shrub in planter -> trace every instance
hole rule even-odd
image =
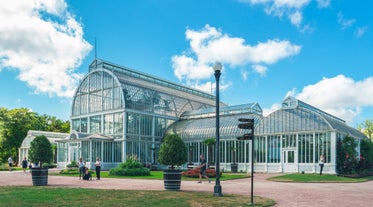
[[[181,178],[181,170],[175,170],[175,166],[179,166],[187,162],[187,146],[178,135],[174,134],[169,134],[164,137],[163,142],[160,147],[158,159],[161,164],[166,165],[170,168],[164,171],[164,185],[166,190],[173,190],[177,191],[180,190]]]
[[[39,136],[36,136],[32,142],[31,142],[29,151],[28,156],[31,161],[31,162],[36,163],[39,168],[31,168],[32,177],[32,181],[34,186],[40,186],[47,185],[48,181],[48,168],[42,168],[43,164],[44,163],[48,163],[52,161],[53,157],[53,153],[51,144],[47,138],[43,135]]]
[[[186,145],[177,134],[169,134],[164,137],[164,140],[160,148],[158,160],[161,164],[169,166],[170,170],[175,168],[175,166],[179,166],[187,162],[187,147]]]
[[[29,151],[28,156],[31,161],[31,162],[39,164],[38,165],[38,166],[42,166],[43,163],[48,163],[52,161],[53,157],[52,145],[51,144],[47,138],[46,136],[42,135],[40,136],[36,136],[32,142],[31,142]]]

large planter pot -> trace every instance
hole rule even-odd
[[[48,168],[31,168],[32,180],[33,186],[46,186],[48,183]]]
[[[181,171],[177,170],[165,170],[164,173],[164,184],[165,190],[179,191],[180,190],[181,182]]]
[[[236,163],[232,163],[231,166],[231,172],[233,173],[237,173],[238,169],[238,164]]]

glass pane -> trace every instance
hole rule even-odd
[[[294,159],[295,161],[294,156],[294,151],[288,151],[288,163],[294,163]]]

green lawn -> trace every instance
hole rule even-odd
[[[107,171],[102,171],[101,173],[101,177],[104,178],[126,178],[145,179],[156,179],[163,180],[163,171],[151,171],[151,175],[149,176],[115,176],[109,175],[109,172]],[[245,173],[223,173],[221,177],[220,178],[221,181],[227,180],[238,179],[250,177]],[[67,176],[74,176],[78,177],[78,174],[64,174],[54,173],[50,173],[50,175]],[[183,175],[182,180],[198,181],[198,178],[192,178],[184,177]],[[216,178],[210,178],[213,180]],[[93,176],[94,177],[95,177],[94,173]]]
[[[0,187],[0,193],[1,199],[0,206],[12,206],[16,207],[21,206],[77,206],[86,207],[97,206],[130,206],[134,207],[149,206],[175,207],[202,206],[249,206],[250,200],[250,196],[234,195],[225,195],[221,197],[214,197],[212,193],[163,191],[145,191],[111,190],[90,189],[76,188],[62,188],[40,187]],[[255,206],[271,206],[275,204],[273,200],[266,198],[254,196],[254,200]]]
[[[297,173],[295,174],[286,174],[274,177],[269,178],[267,179],[271,181],[290,182],[300,182],[304,183],[311,182],[317,182],[321,183],[324,182],[336,182],[345,183],[364,182],[373,179],[373,177],[355,178],[350,178],[334,175],[324,174],[320,176],[319,174],[301,174]]]

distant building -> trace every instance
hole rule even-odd
[[[22,142],[20,147],[18,151],[19,151],[18,156],[19,163],[21,163],[24,158],[24,157],[28,158],[28,153],[30,146],[31,142],[33,141],[36,136],[40,136],[42,135],[46,136],[51,143],[52,145],[56,145],[56,140],[60,140],[65,138],[69,136],[70,135],[66,133],[62,133],[43,131],[29,130],[26,136]]]
[[[101,60],[96,58],[89,66],[89,73],[84,77],[76,91],[72,102],[71,121],[71,134],[65,139],[58,141],[58,166],[63,167],[81,157],[92,167],[98,156],[103,162],[103,169],[112,168],[125,161],[128,155],[136,155],[142,163],[157,163],[157,155],[163,136],[167,133],[178,133],[189,147],[189,162],[198,163],[199,154],[205,154],[208,160],[215,160],[214,155],[208,155],[207,148],[203,142],[206,138],[215,138],[215,96],[124,67]],[[253,118],[255,122],[255,133],[254,152],[255,172],[318,172],[318,159],[321,154],[325,155],[326,162],[324,172],[329,173],[336,173],[336,140],[348,134],[358,140],[366,138],[364,134],[346,125],[344,121],[292,97],[288,97],[284,100],[280,109],[264,117],[260,105],[255,103],[232,106],[220,103],[220,112],[221,168],[229,172],[232,161],[232,153],[234,149],[239,170],[244,171],[249,171],[251,154],[250,149],[251,141],[239,141],[235,138],[245,133],[237,127],[239,118]]]

